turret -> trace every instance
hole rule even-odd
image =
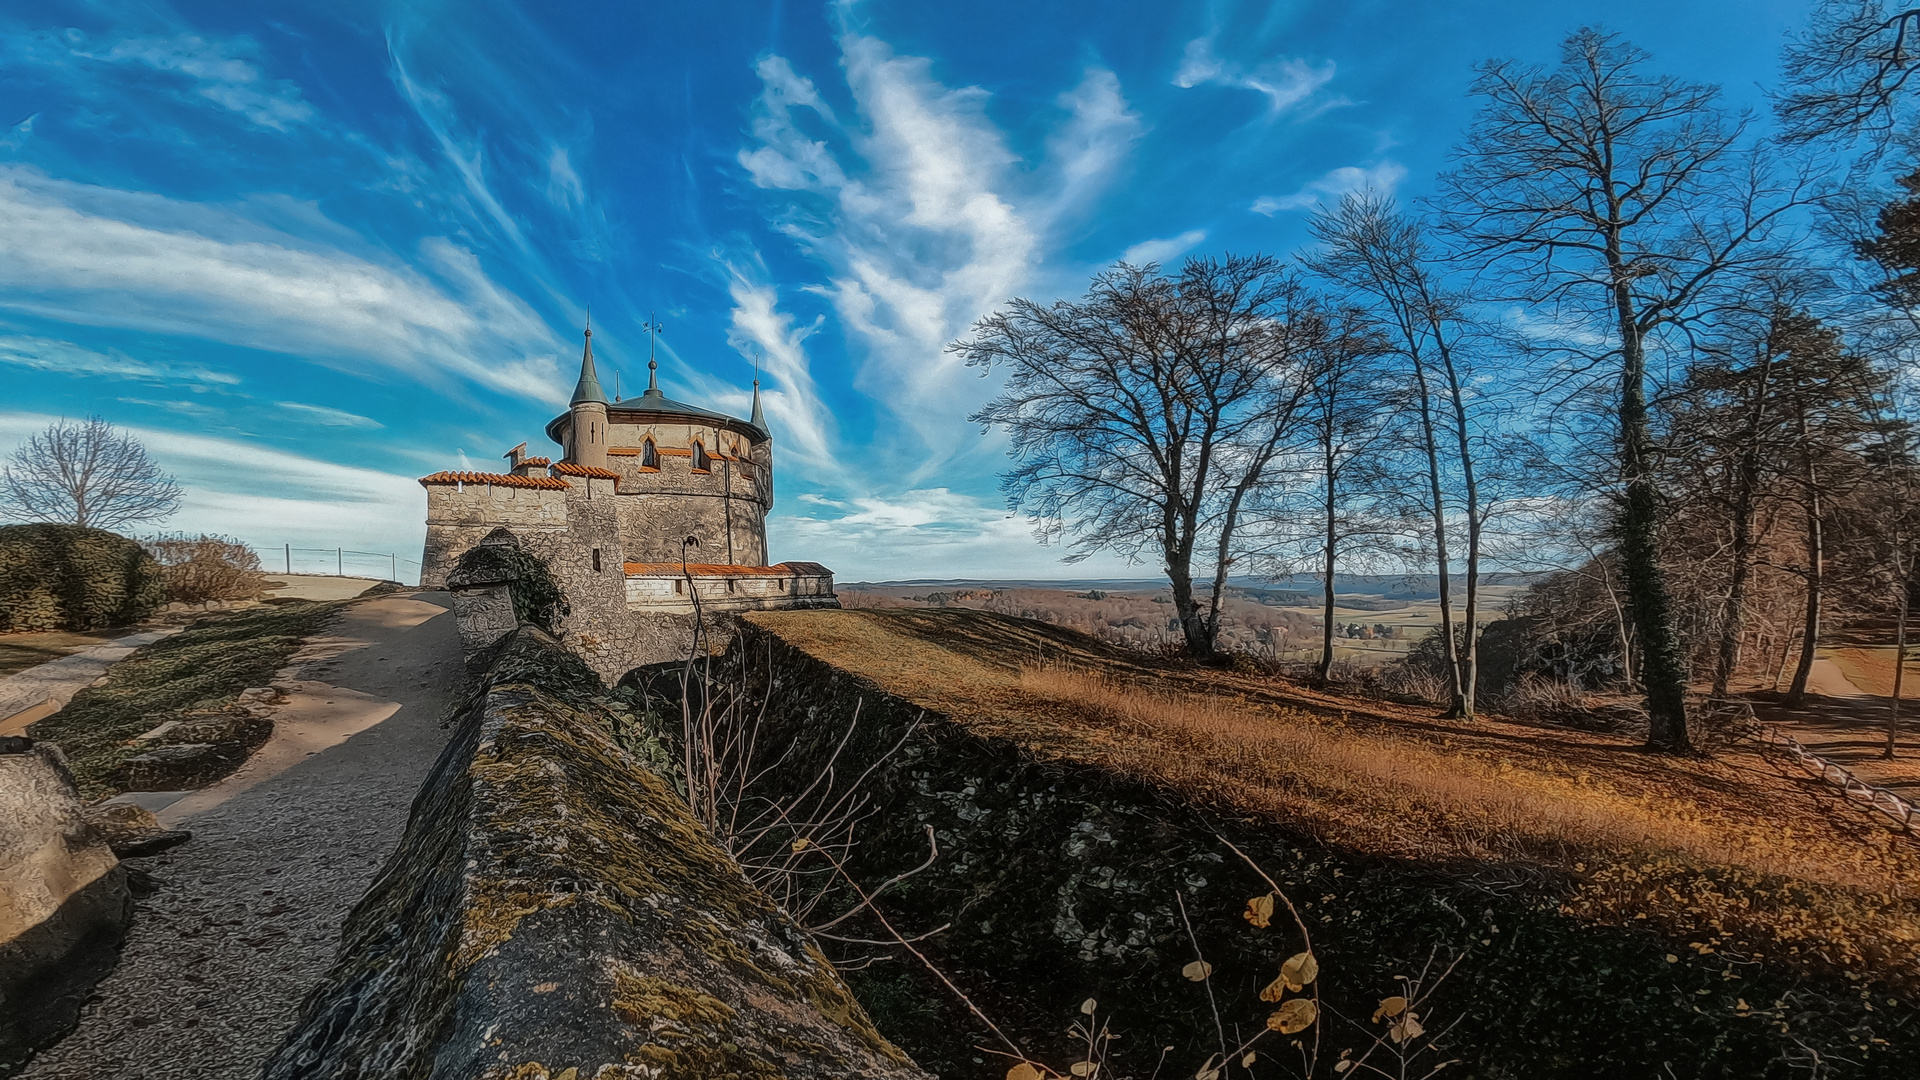
[[[567,460],[579,465],[602,468],[607,467],[608,401],[597,377],[591,343],[590,323],[585,330],[585,343],[580,377],[570,402],[571,428],[567,448]]]

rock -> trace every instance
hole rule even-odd
[[[85,808],[81,813],[97,839],[108,844],[118,858],[147,857],[176,847],[191,839],[191,831],[165,829],[151,811],[134,803],[109,801]]]
[[[523,627],[509,639],[490,673],[490,689],[459,719],[456,733],[417,796],[406,833],[365,898],[347,918],[336,965],[303,1004],[299,1021],[263,1071],[263,1080],[339,1080],[375,1075],[470,1080],[781,1078],[930,1079],[878,1032],[809,936],[746,878],[667,785],[613,741],[610,716],[590,702],[600,687],[579,661],[538,630]],[[578,670],[581,686],[555,686],[555,671]]]
[[[23,754],[32,751],[35,744],[33,739],[27,736],[12,735],[8,736],[0,736],[0,754]]]
[[[168,791],[202,787],[230,773],[247,759],[249,748],[239,742],[220,743],[187,743],[164,745],[126,760],[115,773],[114,780],[123,789],[137,791]]]
[[[227,713],[216,713],[207,715],[189,716],[177,722],[177,726],[168,728],[158,741],[167,744],[190,743],[242,743],[248,753],[271,736],[272,722],[261,718],[243,714]]]
[[[35,1050],[60,1039],[75,1025],[82,1002],[115,963],[133,909],[125,873],[106,844],[92,835],[63,756],[55,745],[23,739],[28,748],[0,753],[0,1074],[8,1073]]]

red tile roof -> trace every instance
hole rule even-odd
[[[567,490],[571,487],[566,481],[551,477],[524,476],[466,471],[443,471],[420,478],[418,482],[424,485],[439,483],[489,484],[494,486],[556,490]]]
[[[519,464],[522,466],[546,466],[551,464],[550,458],[542,457],[529,457],[521,460]]]
[[[561,462],[552,465],[552,470],[557,473],[574,476],[618,480],[620,473],[604,468],[587,466],[566,462]]]
[[[747,566],[689,563],[684,570],[695,576],[764,576],[769,577],[824,576],[832,572],[819,563],[805,562],[784,562],[773,566]],[[682,577],[682,566],[678,563],[650,563],[628,562],[623,565],[626,575],[632,577]]]

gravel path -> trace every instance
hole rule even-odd
[[[161,817],[195,832],[191,843],[156,858],[128,860],[157,876],[162,889],[140,901],[120,966],[101,986],[73,1035],[36,1058],[20,1075],[37,1080],[252,1079],[290,1026],[301,999],[331,963],[342,921],[402,832],[415,791],[448,735],[438,724],[462,683],[459,647],[446,593],[392,593],[352,604],[324,636],[310,641],[280,682],[295,693],[275,716],[276,735],[239,773],[164,810]]]

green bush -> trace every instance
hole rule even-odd
[[[0,527],[0,632],[43,630],[83,631],[129,624],[154,611],[164,602],[164,577],[160,566],[136,541],[104,530],[61,524],[32,524]]]

